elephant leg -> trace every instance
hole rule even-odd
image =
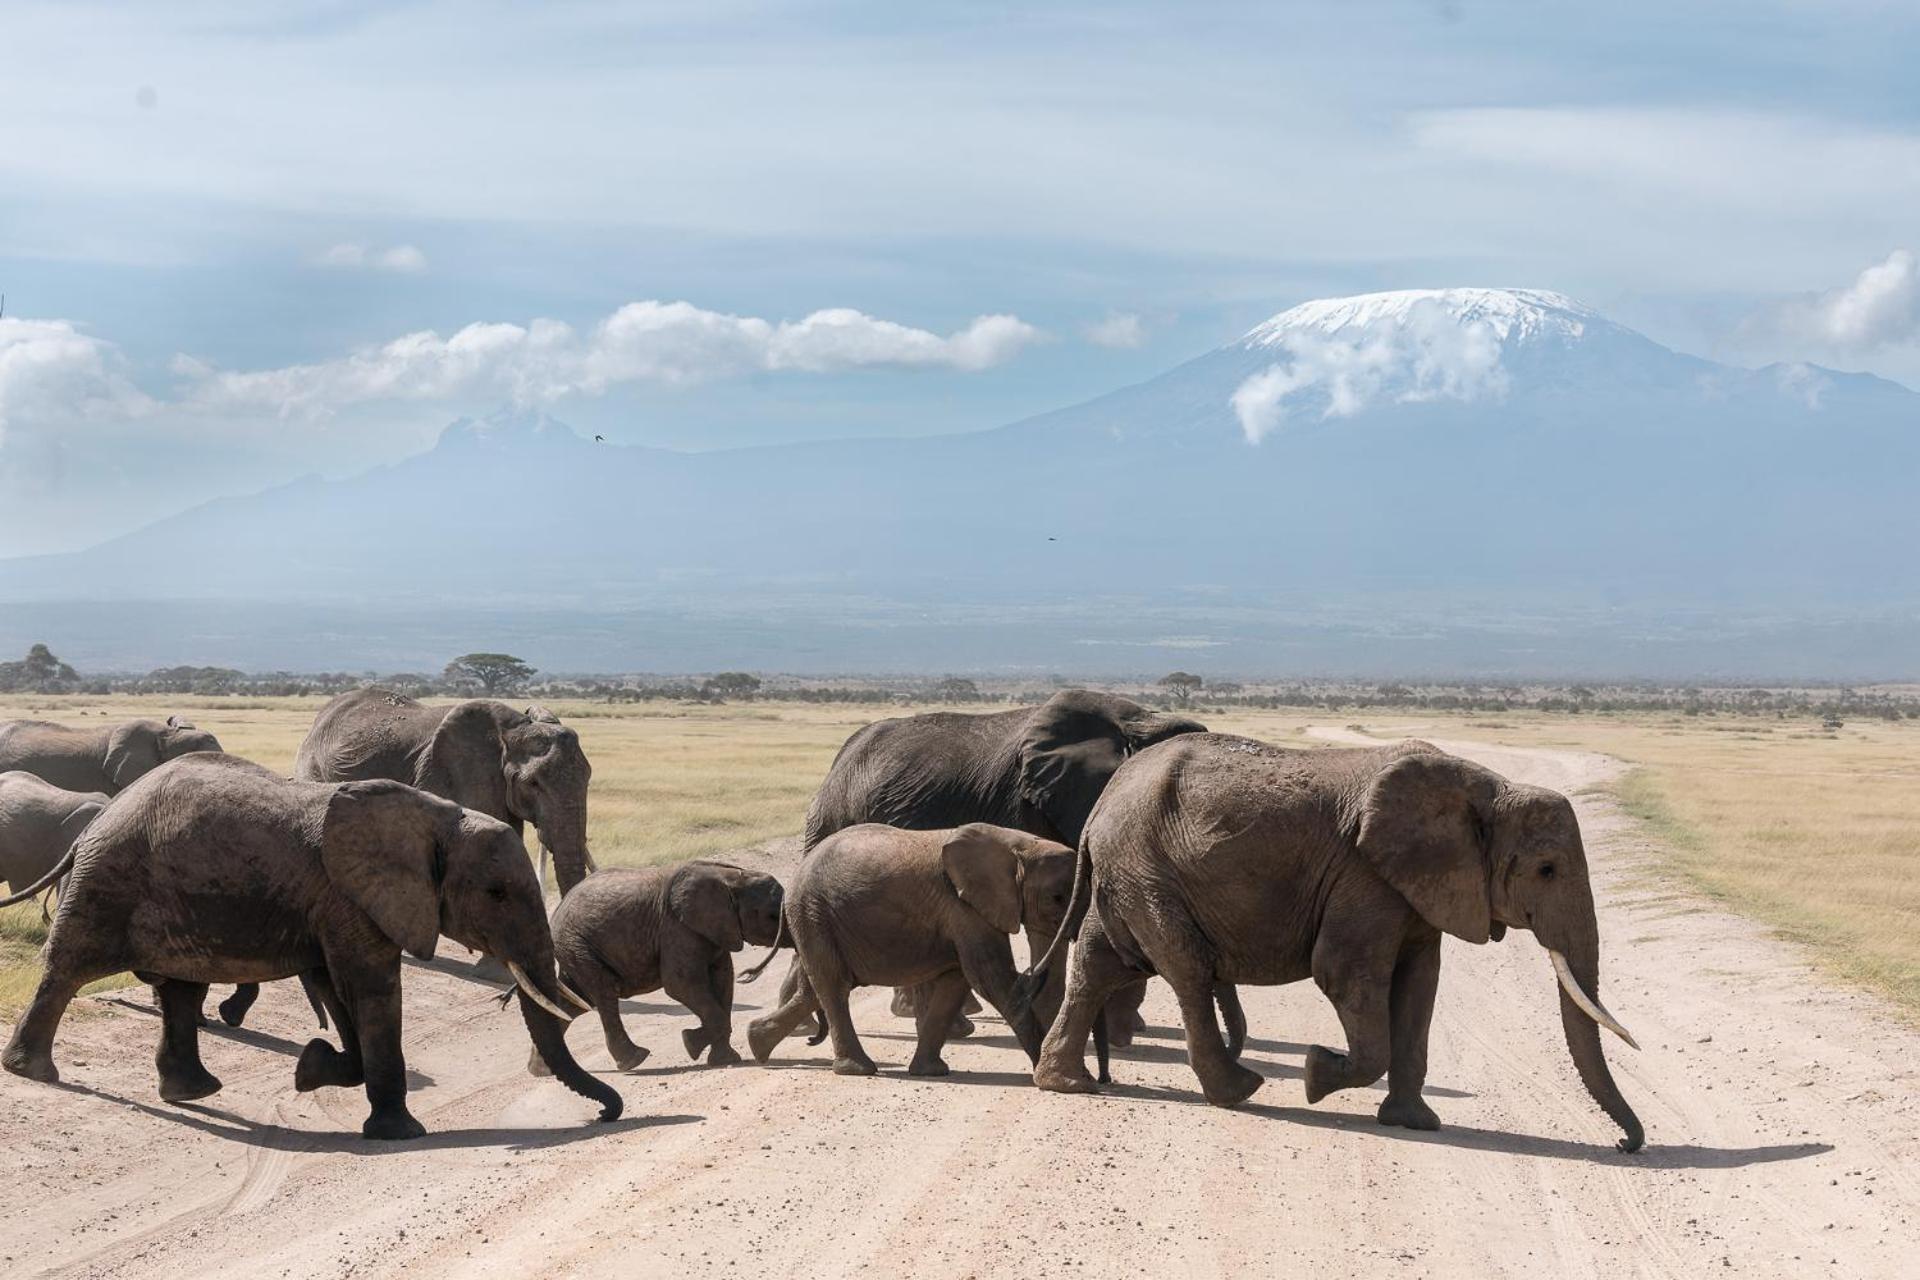
[[[1315,948],[1313,960],[1314,978],[1334,1007],[1347,1038],[1348,1050],[1344,1055],[1315,1044],[1308,1051],[1305,1067],[1306,1100],[1311,1104],[1340,1089],[1371,1085],[1389,1069],[1392,1038],[1389,995],[1395,959],[1390,956],[1380,959],[1367,953],[1364,944],[1323,933]]]
[[[229,1027],[241,1027],[247,1013],[257,1000],[260,992],[260,984],[254,983],[237,984],[231,995],[218,1006],[219,1017]]]
[[[1145,1025],[1140,1009],[1147,993],[1148,979],[1141,978],[1122,987],[1107,999],[1102,1014],[1109,1043],[1116,1048],[1131,1047],[1136,1035]]]
[[[1379,1123],[1425,1130],[1437,1129],[1441,1121],[1421,1096],[1426,1076],[1428,1040],[1441,963],[1441,942],[1437,936],[1429,942],[1416,944],[1403,952],[1394,973],[1390,996],[1391,1037],[1388,1096],[1377,1112]]]
[[[860,1042],[851,1017],[849,998],[853,985],[837,953],[813,959],[809,964],[807,977],[827,1022],[834,1055],[833,1070],[835,1074],[853,1076],[871,1076],[878,1070]]]
[[[708,1060],[710,1065],[732,1065],[741,1061],[741,1056],[731,1047],[731,1012],[733,1005],[735,976],[732,955],[722,953],[716,956],[710,967],[710,990],[720,1014],[717,1038],[710,1038],[712,1048]]]
[[[297,1091],[308,1092],[323,1087],[358,1087],[366,1082],[355,1014],[335,988],[327,969],[315,969],[303,975],[309,995],[325,1009],[342,1038],[342,1048],[337,1049],[323,1037],[312,1038],[303,1049],[296,1063],[295,1086]]]
[[[731,956],[721,951],[719,963],[725,963],[727,970],[724,986],[730,1003],[721,1003],[713,961],[704,956],[663,957],[662,970],[663,988],[668,996],[680,1003],[698,1018],[700,1026],[682,1032],[682,1040],[690,1059],[697,1060],[711,1045],[714,1065],[725,1065],[739,1060],[730,1045]]]
[[[916,1018],[917,1041],[915,1055],[908,1068],[909,1075],[917,1076],[945,1076],[949,1069],[941,1054],[953,1021],[970,993],[970,987],[963,973],[953,970],[932,981],[918,986],[921,1002]]]
[[[0,1053],[0,1068],[12,1074],[45,1083],[56,1083],[61,1079],[52,1059],[52,1044],[59,1025],[72,1000],[86,983],[126,970],[126,957],[97,947],[69,940],[87,939],[98,926],[91,921],[61,917],[47,946],[45,966],[30,1004],[16,1024],[5,1050]]]
[[[632,1070],[643,1064],[650,1054],[650,1050],[632,1042],[621,1018],[618,995],[603,993],[593,998],[607,1048],[616,1065],[622,1070]],[[547,1073],[545,1062],[540,1060],[541,1074]]]
[[[1244,1010],[1234,983],[1216,982],[1214,989],[1214,998],[1219,1010],[1224,1028],[1227,1053],[1233,1060],[1238,1061],[1244,1049],[1247,1035],[1247,1023]]]
[[[401,992],[397,964],[388,970],[362,969],[347,986],[346,999],[353,1013],[370,1112],[362,1127],[362,1136],[383,1141],[424,1137],[426,1130],[407,1108],[405,1066],[401,1040]]]
[[[749,1026],[748,1035],[750,1050],[757,1061],[765,1062],[775,1046],[805,1023],[813,1019],[820,1013],[820,1007],[804,969],[797,959],[787,975],[792,989],[775,1010],[754,1020]]]
[[[893,1016],[918,1019],[920,1011],[929,995],[930,984],[918,984],[912,987],[895,988],[890,1007]],[[982,1005],[970,990],[956,1009],[947,1032],[947,1038],[965,1038],[975,1034],[978,1027],[965,1015],[981,1011]]]
[[[1190,954],[1184,950],[1160,970],[1172,987],[1180,1003],[1190,1062],[1209,1104],[1225,1107],[1237,1106],[1264,1083],[1264,1077],[1236,1062],[1229,1054],[1215,1016],[1212,965],[1197,948]]]
[[[159,1079],[158,1093],[162,1100],[175,1103],[195,1100],[218,1092],[222,1083],[206,1070],[200,1058],[198,1040],[201,1008],[207,992],[207,984],[165,979],[155,984],[155,991],[161,1006],[163,1026],[161,1041],[155,1058]]]
[[[1085,1069],[1086,1042],[1096,1020],[1102,1018],[1109,997],[1118,989],[1141,978],[1114,949],[1096,912],[1089,912],[1071,950],[1066,987],[1060,1008],[1043,1041],[1033,1077],[1037,1088],[1060,1092],[1097,1092],[1096,1080]]]
[[[792,1001],[800,984],[803,972],[801,964],[797,956],[791,962],[781,985],[779,997],[779,1006],[784,1006]],[[816,1011],[811,1015],[815,1024],[813,1033],[806,1042],[811,1045],[823,1043],[829,1034],[823,1012]]]

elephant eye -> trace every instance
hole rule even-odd
[[[505,902],[508,898],[508,893],[505,887],[499,884],[496,884],[489,887],[487,891],[489,897],[496,901]]]
[[[1553,863],[1549,862],[1541,864],[1538,874],[1543,879],[1551,880],[1555,874],[1555,868]]]

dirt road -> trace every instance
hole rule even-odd
[[[887,1015],[882,991],[860,992],[854,1011],[883,1074],[865,1081],[831,1076],[825,1052],[791,1040],[770,1067],[687,1068],[676,1033],[689,1019],[659,997],[629,1002],[629,1026],[654,1057],[618,1082],[629,1118],[596,1126],[584,1101],[523,1071],[527,1048],[519,1023],[446,962],[407,973],[408,1052],[426,1141],[380,1146],[356,1137],[366,1104],[358,1091],[292,1092],[293,1055],[313,1031],[296,987],[268,991],[247,1031],[209,1033],[204,1056],[227,1088],[204,1104],[177,1108],[156,1101],[151,1058],[159,1027],[142,988],[92,1002],[91,1016],[70,1018],[56,1049],[68,1085],[55,1090],[0,1075],[0,1274],[260,1276],[690,1276],[1520,1275],[1913,1275],[1920,1246],[1920,1036],[1898,1029],[1870,998],[1820,987],[1790,949],[1702,903],[1647,886],[1644,837],[1594,787],[1616,767],[1602,756],[1445,743],[1512,776],[1575,793],[1602,901],[1607,1003],[1640,1037],[1641,1054],[1608,1041],[1616,1075],[1647,1126],[1648,1148],[1631,1158],[1613,1152],[1614,1129],[1583,1094],[1561,1042],[1550,965],[1525,933],[1483,948],[1447,944],[1428,1095],[1448,1127],[1423,1135],[1373,1124],[1378,1091],[1354,1091],[1306,1108],[1299,1078],[1308,1043],[1341,1044],[1332,1012],[1312,986],[1247,990],[1251,1063],[1270,1083],[1232,1113],[1200,1103],[1163,986],[1145,1007],[1154,1031],[1114,1067],[1121,1086],[1095,1099],[1039,1094],[999,1023],[947,1053],[955,1074],[935,1082],[905,1078],[910,1026]],[[587,1065],[611,1070],[590,1019],[571,1038]],[[744,988],[735,1042],[772,987]],[[751,855],[776,871],[790,868],[794,847],[785,841]]]

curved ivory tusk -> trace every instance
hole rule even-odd
[[[593,1006],[561,980],[556,979],[556,984],[561,995],[566,999],[577,1006],[583,1011],[593,1011]]]
[[[1561,987],[1580,1009],[1597,1023],[1613,1032],[1630,1046],[1638,1050],[1639,1046],[1629,1031],[1595,999],[1583,991],[1572,972],[1567,958],[1558,950],[1548,949]]]
[[[583,850],[584,861],[587,872],[597,872],[599,869],[598,865],[591,852],[590,848]]]
[[[575,1015],[564,1010],[539,991],[522,968],[515,963],[508,961],[507,966],[523,994],[534,1001],[548,1012],[564,1021],[570,1021]]]

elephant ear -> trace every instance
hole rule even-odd
[[[332,884],[368,914],[379,929],[398,946],[421,959],[433,958],[440,930],[440,887],[444,872],[445,850],[461,810],[401,783],[379,780],[336,785],[326,807],[321,844],[322,864]]]
[[[695,862],[682,867],[670,881],[667,892],[668,909],[677,920],[703,938],[727,951],[738,951],[745,943],[732,885],[722,871],[711,864]]]
[[[168,717],[166,724],[169,729],[191,729],[196,727],[177,713]]]
[[[527,708],[523,714],[527,720],[537,722],[557,725],[561,723],[559,717],[546,707],[539,705],[534,705]]]
[[[158,738],[151,721],[135,721],[119,726],[110,736],[104,762],[105,774],[116,792],[124,789],[161,762]]]
[[[498,820],[512,822],[516,816],[510,811],[505,775],[506,744],[503,717],[517,719],[517,714],[495,702],[474,699],[451,707],[437,728],[416,770],[415,786]]]
[[[1490,921],[1488,832],[1498,780],[1483,769],[1452,756],[1424,751],[1403,755],[1380,769],[1371,780],[1363,801],[1357,844],[1365,860],[1432,926],[1476,945],[1489,940]]]
[[[1065,844],[1077,845],[1084,826],[1105,786],[1127,757],[1128,740],[1122,727],[1096,696],[1080,692],[1059,693],[1033,713],[1020,746],[1021,789],[1023,796],[1049,819]]]
[[[961,899],[997,930],[1010,936],[1019,930],[1022,922],[1019,860],[1001,828],[975,823],[953,830],[942,848],[942,868]]]

